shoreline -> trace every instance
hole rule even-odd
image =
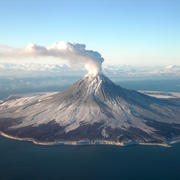
[[[21,138],[12,136],[5,133],[1,131],[0,132],[0,136],[2,136],[2,137],[14,140],[21,141],[31,142],[36,145],[48,146],[63,145],[70,145],[74,146],[85,145],[108,145],[124,147],[130,145],[141,145],[156,146],[167,147],[171,147],[171,144],[179,143],[180,142],[180,138],[176,138],[171,140],[167,143],[138,143],[136,142],[124,143],[112,141],[102,140],[97,140],[91,141],[87,140],[73,141],[60,141],[48,142],[44,142],[38,141],[32,138]]]

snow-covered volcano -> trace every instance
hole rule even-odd
[[[157,143],[161,144],[166,143],[171,139],[180,137],[180,103],[177,101],[171,101],[167,99],[160,99],[148,96],[142,93],[132,90],[125,89],[118,86],[101,73],[95,74],[88,74],[78,81],[72,86],[64,92],[60,92],[44,94],[40,94],[18,97],[11,97],[3,101],[0,105],[0,128],[1,134],[5,134],[17,138],[30,138],[39,142],[48,143],[66,142],[67,143],[87,143],[122,144],[120,145],[131,143]]]

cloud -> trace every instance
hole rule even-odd
[[[5,48],[2,49],[0,45],[0,59],[3,58],[13,58],[18,59],[16,58],[36,57],[49,57],[47,56],[58,58],[59,60],[63,59],[68,61],[70,65],[75,66],[79,66],[80,64],[84,64],[87,70],[92,73],[96,73],[101,71],[101,65],[104,60],[100,53],[90,50],[86,50],[86,45],[84,44],[65,42],[67,41],[60,41],[60,42],[52,44],[51,46],[43,46],[31,43],[24,48],[20,49],[13,48],[9,47],[7,49]]]

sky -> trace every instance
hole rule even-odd
[[[154,66],[159,65],[180,65],[180,0],[98,0],[75,0],[31,0],[27,1],[23,0],[2,0],[0,3],[0,45],[14,47],[16,48],[23,47],[30,43],[35,43],[43,46],[47,46],[63,40],[65,41],[86,44],[86,48],[91,50],[98,51],[103,57],[106,64],[121,65],[127,64],[128,65]]]

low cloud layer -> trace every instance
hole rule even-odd
[[[53,57],[57,58],[61,61],[62,59],[68,61],[70,65],[75,66],[77,66],[81,64],[84,64],[86,69],[91,73],[96,73],[101,71],[101,65],[104,60],[101,55],[101,54],[95,51],[90,50],[86,50],[86,46],[83,44],[66,42],[64,41],[60,41],[62,42],[55,43],[50,46],[43,46],[35,44],[30,44],[24,48],[20,49],[12,48],[10,47],[0,46],[0,59],[3,58],[8,58],[15,59],[19,58],[36,57]]]

